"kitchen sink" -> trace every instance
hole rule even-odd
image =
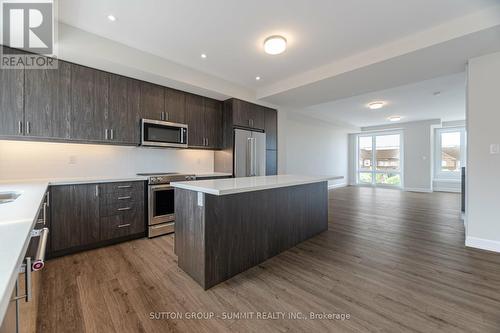
[[[12,202],[16,200],[21,194],[21,192],[13,191],[6,191],[4,192],[0,192],[0,204],[2,204]]]

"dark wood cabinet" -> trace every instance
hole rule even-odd
[[[277,151],[275,150],[266,150],[266,175],[277,175]]]
[[[145,206],[146,202],[145,191],[145,185],[143,181],[132,182],[89,184],[50,186],[50,256],[57,256],[100,246],[123,240],[145,236],[146,223]]]
[[[264,129],[265,125],[265,113],[263,107],[258,105],[237,99],[232,99],[233,125],[250,128],[260,129]]]
[[[109,110],[106,121],[105,126],[108,132],[104,137],[113,142],[128,144],[140,144],[140,121],[141,117],[140,100],[140,94],[141,82],[133,79],[117,75],[110,74],[109,87]]]
[[[204,125],[206,141],[206,147],[211,148],[217,149],[221,147],[222,143],[222,103],[216,100],[205,98],[204,101]]]
[[[23,106],[24,84],[24,69],[6,69],[0,68],[0,136],[22,136],[24,132],[24,117]]]
[[[87,184],[83,185],[72,185],[54,186],[50,188],[51,218],[51,229],[50,233],[51,243],[51,251],[54,252],[65,250],[76,247],[83,246],[98,242],[100,240],[99,211],[98,185],[94,184]]]
[[[70,139],[71,117],[71,64],[59,60],[57,69],[25,69],[25,97],[24,101],[25,123],[26,122],[24,134],[28,136],[44,138]]]
[[[265,119],[265,123],[266,143],[266,149],[271,150],[277,150],[277,111],[273,109],[268,108],[264,108]]]
[[[185,123],[186,94],[184,92],[169,88],[165,88],[165,120],[170,122],[179,123]]]
[[[108,102],[109,74],[105,72],[82,66],[71,64],[71,93],[72,99],[71,122],[70,138],[75,140],[92,141],[102,141],[106,139],[105,130],[105,122],[108,111]]]
[[[188,126],[188,145],[191,147],[204,147],[205,143],[205,138],[204,133],[205,129],[204,118],[204,102],[203,97],[196,95],[190,94],[186,94],[186,107],[185,111],[186,123]]]
[[[165,88],[161,86],[146,82],[141,82],[140,93],[140,105],[142,118],[156,120],[164,120],[165,112]]]

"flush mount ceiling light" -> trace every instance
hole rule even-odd
[[[287,45],[287,40],[282,36],[276,35],[268,37],[264,41],[264,49],[266,53],[271,55],[275,55],[283,53],[286,49]]]
[[[112,22],[116,21],[116,17],[115,16],[110,14],[110,15],[107,16],[108,20],[112,21]]]
[[[201,58],[205,59],[206,57],[207,59],[207,55],[204,53],[202,53],[201,56]]]
[[[387,119],[392,122],[396,122],[401,120],[401,117],[399,116],[392,116]]]
[[[369,109],[374,110],[380,109],[386,105],[386,102],[382,101],[375,101],[373,102],[372,102],[367,105]]]
[[[258,81],[261,79],[260,75],[259,77],[258,75],[255,79]]]

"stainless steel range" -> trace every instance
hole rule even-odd
[[[140,173],[139,176],[148,176],[148,237],[150,238],[174,232],[175,217],[174,204],[174,189],[169,182],[191,180],[195,180],[196,176],[192,174],[166,173]]]

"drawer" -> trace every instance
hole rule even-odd
[[[100,184],[99,187],[101,194],[119,193],[117,194],[136,192],[140,192],[144,193],[144,181],[138,181],[134,182],[122,182],[108,183]]]
[[[117,205],[129,203],[134,202],[145,202],[145,193],[137,191],[123,191],[123,193],[104,193],[100,195],[100,205],[102,206]]]
[[[137,210],[144,211],[144,202],[119,202],[121,203],[100,206],[99,211],[100,216],[125,215],[135,214]]]
[[[145,224],[144,215],[140,211],[135,211],[129,214],[113,215],[111,216],[101,217],[100,222],[100,234],[101,240],[109,240],[145,232]]]
[[[148,236],[149,238],[158,236],[170,233],[173,233],[175,229],[175,222],[170,222],[172,223],[166,223],[157,225],[149,226],[148,229]]]

